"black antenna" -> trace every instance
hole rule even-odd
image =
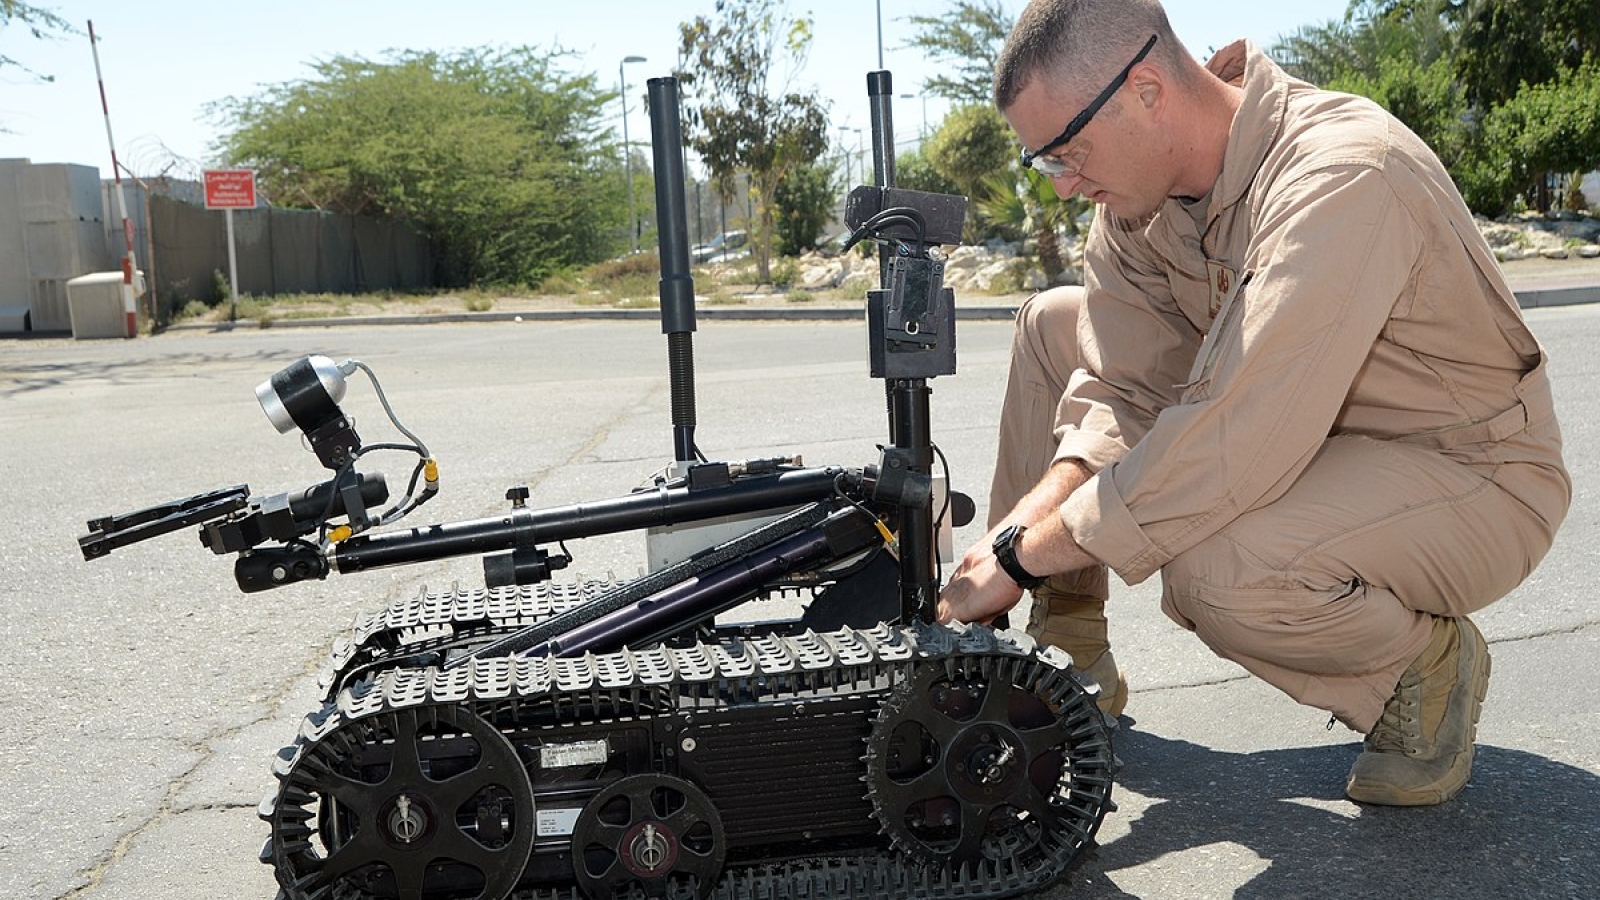
[[[888,70],[869,72],[867,77],[870,107],[875,182],[878,186],[887,188],[896,187],[894,139],[892,112],[892,76]]]
[[[648,95],[655,176],[656,209],[661,275],[659,291],[663,333],[667,334],[674,452],[676,461],[690,463],[697,461],[694,433],[696,421],[693,333],[695,329],[694,285],[690,271],[684,152],[677,79],[669,77],[648,79]]]

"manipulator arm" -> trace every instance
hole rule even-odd
[[[368,521],[369,510],[388,500],[388,487],[382,474],[351,473],[342,479],[331,479],[300,491],[250,498],[248,485],[238,485],[160,504],[137,511],[88,520],[88,533],[78,539],[85,560],[100,558],[113,550],[198,524],[202,544],[218,554],[248,551],[267,541],[289,542],[302,538],[336,519],[346,519],[361,528]]]

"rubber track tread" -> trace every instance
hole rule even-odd
[[[476,645],[551,619],[618,590],[624,583],[610,577],[516,587],[463,589],[457,586],[447,591],[431,592],[424,587],[415,597],[394,602],[379,612],[358,616],[347,634],[337,637],[317,683],[328,701],[361,669],[397,657],[409,657],[469,641]],[[795,601],[810,595],[808,589],[782,588],[769,592],[768,598]]]
[[[912,663],[936,660],[951,666],[961,655],[1022,658],[1035,655],[1034,639],[1015,631],[997,631],[981,626],[880,626],[787,636],[772,635],[676,648],[663,646],[570,658],[501,657],[475,660],[456,669],[394,667],[338,693],[338,697],[306,717],[294,744],[281,750],[273,770],[282,784],[309,747],[347,723],[389,711],[425,706],[467,704],[487,721],[500,721],[506,708],[537,699],[548,703],[550,730],[608,711],[646,709],[638,700],[671,691],[681,704],[731,695],[768,701],[840,690],[878,691],[907,677]],[[719,900],[817,900],[821,898],[995,898],[1013,896],[1047,886],[1013,872],[1003,863],[980,872],[919,865],[892,851],[872,851],[728,869],[711,895]],[[1075,700],[1093,710],[1094,687],[1055,648],[1046,648],[1037,658],[1067,672],[1083,691]],[[584,900],[573,886],[519,890],[510,895],[517,900]],[[1109,753],[1110,722],[1096,712],[1093,727],[1106,735],[1108,783],[1117,765]],[[281,787],[261,805],[260,816],[270,822],[276,805],[285,801]],[[1107,793],[1103,807],[1088,826],[1086,851],[1104,813],[1114,807]],[[518,611],[524,602],[549,606],[553,601],[525,598],[517,591]],[[361,892],[340,890],[335,897],[366,900]],[[288,900],[302,900],[292,888],[282,895]],[[400,613],[410,628],[412,607]],[[273,858],[270,838],[261,858]]]

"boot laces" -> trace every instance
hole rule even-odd
[[[1413,755],[1422,751],[1423,736],[1421,732],[1420,700],[1421,686],[1421,676],[1409,669],[1397,684],[1394,694],[1385,706],[1383,713],[1366,740],[1367,749],[1376,752],[1403,753]]]

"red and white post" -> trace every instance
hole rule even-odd
[[[96,37],[91,19],[88,27],[113,170],[117,211],[121,221],[125,244],[125,252],[122,264],[122,296],[125,319],[125,337],[130,338],[136,337],[138,332],[137,320],[135,279],[137,271],[134,247],[134,226],[128,215],[122,186],[121,169],[117,156],[99,58]]]

